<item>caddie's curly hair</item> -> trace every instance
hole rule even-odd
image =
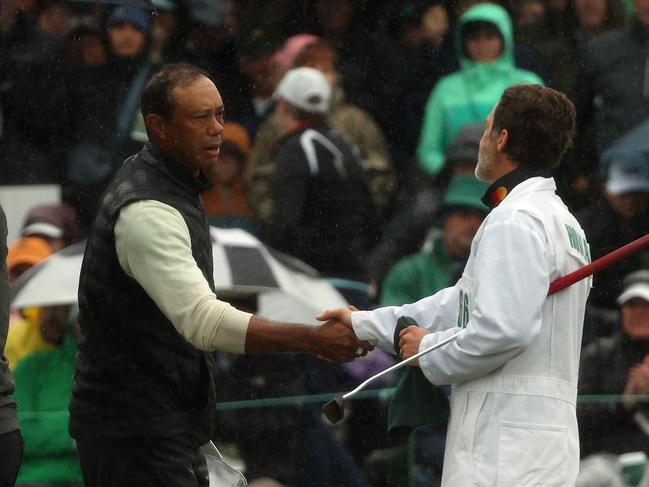
[[[507,88],[495,109],[492,130],[494,135],[504,128],[508,131],[508,142],[504,153],[521,167],[532,169],[551,169],[558,165],[564,153],[572,143],[575,132],[575,121],[576,115],[574,106],[565,94],[553,89],[534,84],[521,84]]]
[[[174,63],[165,65],[153,75],[146,85],[141,97],[141,111],[144,118],[149,114],[155,114],[169,120],[173,114],[174,107],[171,98],[171,91],[177,86],[183,88],[189,86],[202,76],[211,79],[209,74],[196,66],[184,63]]]

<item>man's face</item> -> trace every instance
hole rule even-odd
[[[494,112],[495,114],[495,107],[489,114],[486,120],[483,134],[480,141],[478,158],[478,162],[475,169],[475,176],[481,181],[490,183],[498,179],[493,175],[496,157],[496,135],[492,133]]]
[[[109,30],[109,40],[111,48],[114,54],[121,58],[133,58],[141,53],[145,43],[146,39],[145,35],[134,26],[128,23],[112,26]]]
[[[630,336],[634,338],[649,338],[649,302],[641,298],[633,298],[622,305],[621,309],[622,313],[622,323],[624,331]]]
[[[172,89],[171,94],[173,113],[169,120],[163,119],[161,123],[161,138],[158,144],[175,159],[179,162],[192,168],[196,177],[201,169],[207,173],[210,167],[218,162],[222,140],[224,120],[224,107],[222,99],[215,85],[207,77],[201,77],[193,83],[185,87],[178,86]]]
[[[465,42],[467,55],[471,60],[480,63],[486,63],[496,60],[501,54],[503,50],[503,42],[501,36],[489,29],[480,29],[474,34],[467,38]]]
[[[486,214],[478,209],[466,208],[454,210],[445,218],[443,226],[443,241],[446,248],[451,255],[456,258],[463,259],[468,257],[473,239]]]

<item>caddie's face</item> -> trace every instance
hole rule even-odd
[[[496,161],[496,135],[492,133],[493,123],[493,119],[495,111],[495,106],[486,118],[484,131],[480,141],[479,147],[478,162],[475,169],[475,176],[481,181],[490,183],[496,180],[493,174]]]
[[[218,162],[222,140],[224,120],[224,105],[221,97],[215,85],[208,78],[202,77],[189,86],[183,87],[175,87],[171,93],[171,97],[174,109],[171,119],[163,121],[162,126],[164,140],[162,142],[166,151],[170,153],[177,161],[187,165],[194,169],[194,174],[198,175],[200,170],[207,171],[210,167]]]

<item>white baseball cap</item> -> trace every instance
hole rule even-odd
[[[640,298],[648,302],[649,302],[649,270],[639,270],[632,273],[625,277],[623,282],[624,286],[624,290],[618,298],[616,303],[622,305],[634,298]]]
[[[632,192],[649,192],[649,162],[643,154],[626,151],[618,151],[607,156],[606,161],[608,164],[608,175],[606,183],[606,188],[609,193],[613,195],[619,195]]]
[[[284,100],[293,107],[308,113],[319,114],[326,114],[329,109],[332,91],[331,87],[322,73],[315,69],[307,67],[300,67],[288,71],[284,76],[278,85],[274,95],[275,98],[280,98]]]

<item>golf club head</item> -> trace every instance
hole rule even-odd
[[[328,402],[322,406],[321,411],[329,421],[333,424],[337,423],[344,418],[344,414],[343,401],[342,396],[337,396],[336,398]]]

